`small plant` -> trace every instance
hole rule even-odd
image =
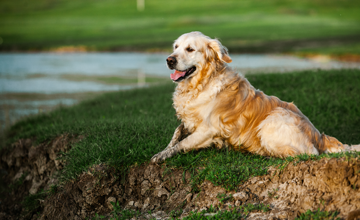
[[[59,189],[59,186],[56,184],[52,184],[49,189],[48,191],[49,195],[53,195],[57,193]]]
[[[106,218],[106,216],[98,215],[98,213],[96,213],[94,217],[93,216],[92,220],[97,220]]]
[[[216,208],[211,205],[210,206],[208,210],[207,209],[208,213],[212,213],[216,212]]]
[[[256,205],[249,203],[244,205],[239,207],[239,208],[243,213],[245,216],[249,216],[247,215],[252,211],[256,210],[264,212],[267,212],[271,210],[270,207],[270,205],[266,205],[261,203],[259,204],[254,204]]]
[[[41,205],[41,204],[47,195],[47,194],[44,190],[40,190],[39,192],[35,194],[31,194],[27,196],[26,196],[22,202],[23,207],[26,212],[32,212],[39,208]]]
[[[219,193],[217,196],[217,197],[220,201],[220,203],[225,203],[227,201],[231,200],[233,198],[232,195],[233,194],[227,195],[225,193],[223,194]]]
[[[169,214],[170,217],[175,218],[179,216],[183,213],[183,210],[179,209],[175,210],[172,210]]]
[[[173,218],[175,218],[179,216],[183,213],[183,209],[182,211],[183,208],[186,204],[186,200],[185,200],[173,210],[169,213],[169,216]]]
[[[341,218],[336,218],[336,216],[340,213],[337,211],[333,211],[335,212],[329,211],[321,211],[319,207],[319,209],[315,211],[308,210],[304,213],[300,214],[301,215],[294,219],[299,220],[338,220]]]
[[[211,212],[211,213],[215,212],[215,210],[212,206],[206,211],[204,210],[200,212],[190,212],[189,216],[188,216],[182,219],[186,220],[200,220],[211,219],[215,220],[222,219],[243,219],[247,217],[251,211],[255,211],[255,210],[259,211],[266,212],[270,210],[269,205],[261,204],[255,204],[257,205],[249,204],[245,204],[245,205],[235,208],[228,210],[219,211],[214,215],[210,215],[206,216],[205,214]]]
[[[269,198],[273,198],[277,199],[279,196],[275,194],[278,192],[279,188],[276,188],[271,191],[268,191],[268,194]]]
[[[28,174],[28,172],[24,173],[23,173],[20,178],[19,178],[16,180],[11,184],[10,185],[10,190],[16,189],[17,188],[23,184],[25,179]]]
[[[357,189],[356,184],[355,182],[352,186],[352,189],[355,190]]]
[[[113,212],[112,210],[111,214],[116,215],[116,214],[121,212],[122,210],[121,206],[120,206],[118,201],[116,202],[110,202],[113,207]]]
[[[134,217],[137,218],[142,214],[138,211],[123,209],[122,208],[119,203],[118,200],[115,204],[115,202],[109,202],[111,203],[113,207],[113,211],[111,213],[112,217],[109,219],[116,220],[124,220],[134,218]]]

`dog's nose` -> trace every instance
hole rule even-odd
[[[166,60],[168,65],[170,66],[168,67],[171,67],[175,65],[177,61],[175,57],[171,56],[169,56]]]

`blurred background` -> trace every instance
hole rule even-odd
[[[218,38],[228,48],[233,59],[232,66],[245,74],[264,72],[281,72],[306,69],[331,68],[360,68],[360,1],[352,0],[269,0],[265,1],[255,0],[184,0],[180,1],[162,0],[0,0],[0,129],[10,125],[20,118],[30,114],[45,112],[57,107],[71,105],[105,92],[140,87],[168,82],[171,71],[166,68],[165,59],[171,48],[172,42],[183,33],[194,31],[200,31],[213,38]]]

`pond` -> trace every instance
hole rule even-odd
[[[0,53],[0,130],[12,124],[20,118],[32,114],[49,111],[61,105],[66,106],[75,104],[82,100],[87,99],[104,92],[123,90],[146,86],[160,82],[170,81],[169,76],[172,71],[166,67],[165,60],[168,54],[162,53],[135,53],[119,52],[117,53],[66,53],[62,54],[52,53]],[[231,56],[233,60],[229,65],[244,74],[249,74],[261,72],[287,72],[296,70],[313,69],[350,68],[360,68],[360,64],[339,62],[327,59],[308,60],[292,56],[276,55],[236,55]]]

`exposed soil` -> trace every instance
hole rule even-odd
[[[57,184],[58,181],[55,177],[55,172],[62,169],[64,163],[59,158],[58,152],[65,152],[70,148],[73,143],[77,142],[83,138],[82,136],[77,137],[65,134],[55,138],[51,141],[34,146],[35,140],[31,139],[21,139],[14,143],[11,147],[7,148],[1,149],[0,154],[0,172],[1,176],[0,181],[0,219],[31,219],[34,213],[40,210],[33,210],[33,212],[28,213],[23,210],[22,202],[25,196],[38,193],[42,189],[47,190],[53,184]]]
[[[181,210],[184,217],[189,211],[207,209],[211,206],[223,209],[249,203],[262,203],[270,205],[271,210],[265,213],[259,212],[254,212],[250,214],[248,219],[293,219],[300,213],[310,210],[340,211],[339,217],[345,219],[351,211],[355,217],[359,212],[355,211],[360,209],[360,160],[343,158],[337,159],[329,159],[325,158],[318,161],[301,162],[297,164],[289,163],[287,167],[281,171],[275,168],[270,169],[268,175],[252,178],[233,191],[229,191],[208,181],[201,184],[198,190],[193,189],[190,184],[191,174],[180,170],[167,170],[162,166],[151,164],[145,164],[131,167],[125,176],[121,172],[105,165],[96,165],[81,175],[75,180],[67,183],[60,188],[58,192],[47,197],[42,203],[41,207],[31,214],[24,215],[21,205],[21,200],[29,193],[35,194],[41,188],[47,188],[58,181],[51,176],[64,165],[56,159],[58,151],[65,151],[70,148],[72,143],[81,139],[68,135],[63,135],[48,143],[32,146],[32,140],[20,140],[15,143],[11,151],[2,151],[1,166],[2,171],[6,171],[5,176],[6,184],[12,183],[26,175],[22,184],[16,188],[11,189],[11,193],[2,191],[0,210],[0,219],[82,219],[93,216],[97,213],[108,216],[112,209],[111,202],[118,202],[124,208],[137,210],[145,212],[151,210],[155,218],[166,218],[171,210]],[[229,198],[221,203],[219,194]],[[142,218],[151,217],[145,214]],[[37,212],[41,214],[33,214]]]

